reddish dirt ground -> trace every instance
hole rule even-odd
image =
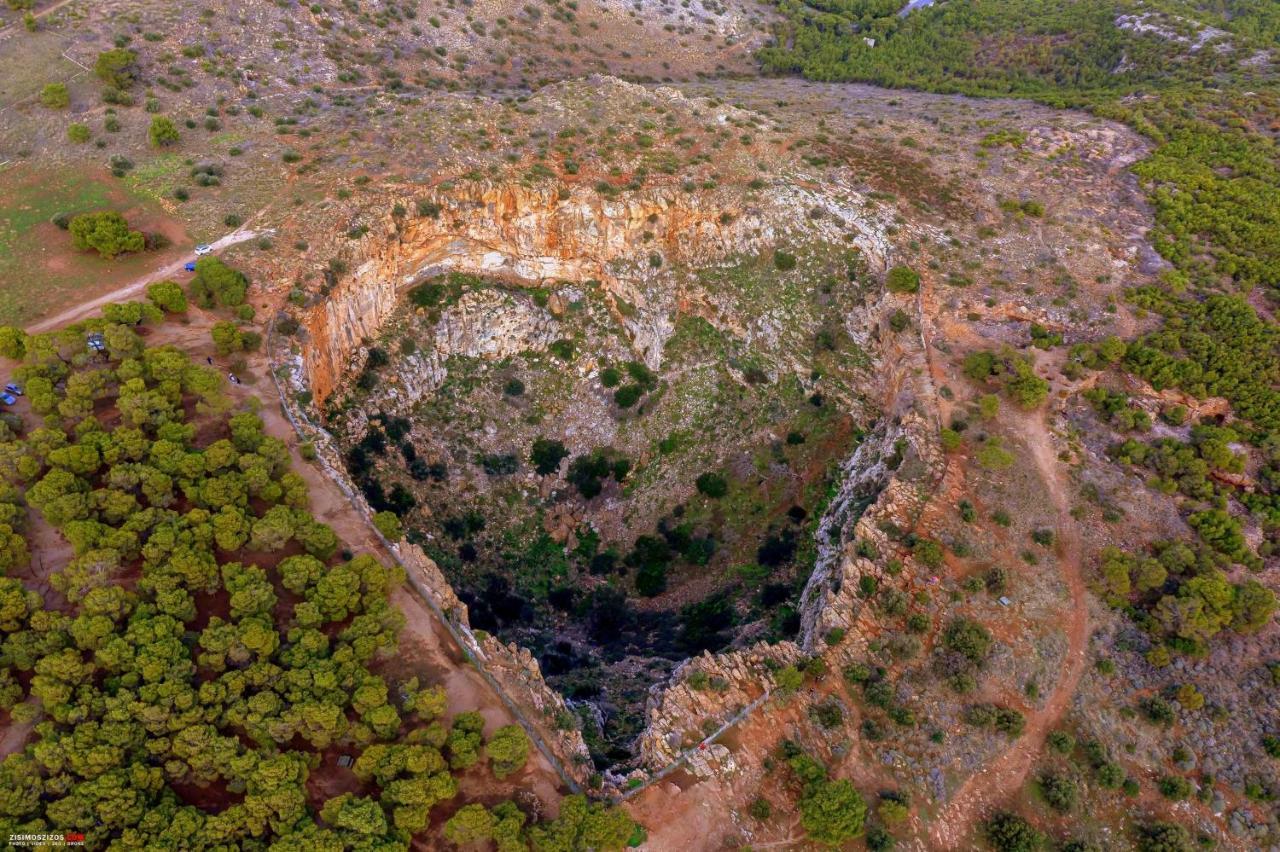
[[[402,587],[393,593],[393,602],[405,613],[406,621],[397,655],[380,666],[385,673],[398,677],[419,676],[424,683],[441,683],[449,693],[448,718],[466,710],[478,710],[484,717],[486,734],[516,721],[499,698],[465,658],[460,648],[422,601],[411,591]],[[363,517],[317,464],[303,460],[298,451],[298,437],[284,416],[262,355],[248,359],[249,373],[240,376],[244,384],[227,386],[232,399],[258,398],[267,432],[287,442],[295,469],[308,484],[312,515],[331,526],[349,550],[373,554],[384,561],[391,558]],[[528,765],[522,772],[503,781],[495,781],[487,771],[466,772],[460,779],[460,804],[468,800],[492,798],[495,802],[524,790],[530,791],[542,813],[555,815],[562,792],[559,777],[541,753],[532,748]],[[33,512],[31,531],[32,564],[22,575],[53,604],[62,599],[48,584],[48,576],[66,564],[72,554],[70,546]],[[148,345],[176,345],[198,362],[213,356],[215,365],[227,371],[226,359],[216,358],[208,330],[217,317],[192,307],[185,321],[165,323],[148,334]],[[336,753],[327,754],[307,786],[316,793],[342,792],[355,780],[348,770],[336,767]],[[89,314],[107,302],[128,298],[142,286],[138,281],[110,295],[73,308],[56,317],[33,326],[31,330],[53,328]],[[8,726],[0,730],[0,754],[19,750],[25,745],[31,726]],[[206,790],[194,790],[194,797],[215,796]],[[147,275],[141,284],[155,279],[156,275]]]
[[[1009,413],[1011,427],[1025,440],[1056,515],[1056,557],[1072,602],[1059,627],[1067,634],[1068,648],[1061,673],[1044,707],[1028,709],[1024,734],[979,772],[970,776],[932,821],[929,837],[929,848],[957,849],[969,842],[978,819],[1020,789],[1043,748],[1045,737],[1058,723],[1070,703],[1086,666],[1089,636],[1088,599],[1081,567],[1081,546],[1078,525],[1070,513],[1069,483],[1059,460],[1047,418],[1054,417],[1052,404],[1046,412]],[[939,387],[957,379],[928,346],[930,374]],[[920,297],[922,327],[940,313],[933,304],[933,285],[926,279]],[[943,400],[943,415],[949,419],[950,404]],[[1045,364],[1037,364],[1038,372],[1045,375]],[[946,339],[956,339],[949,327]]]

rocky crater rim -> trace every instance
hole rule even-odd
[[[559,281],[598,283],[641,359],[655,368],[661,364],[664,334],[646,308],[661,295],[668,265],[714,264],[734,255],[757,253],[787,246],[792,240],[823,241],[857,248],[875,271],[883,269],[891,252],[892,211],[851,189],[817,190],[781,181],[758,194],[738,185],[686,193],[677,187],[657,187],[604,198],[591,188],[576,187],[564,192],[554,187],[475,183],[394,200],[380,220],[382,233],[363,236],[355,247],[348,275],[338,281],[326,300],[306,310],[302,323],[309,335],[303,361],[308,384],[318,402],[327,398],[348,373],[365,340],[375,338],[407,289],[429,276],[448,271],[478,274],[529,287]],[[399,219],[390,213],[397,206],[411,212]]]
[[[776,251],[810,241],[844,245],[860,253],[873,273],[884,272],[893,257],[892,234],[914,226],[894,226],[894,211],[844,186],[817,190],[780,181],[758,194],[733,186],[690,192],[663,186],[606,198],[591,189],[474,183],[392,200],[380,222],[383,230],[358,240],[348,275],[335,282],[328,299],[304,312],[305,343],[294,353],[289,377],[295,391],[310,390],[321,404],[364,361],[364,348],[401,305],[406,291],[425,279],[448,271],[475,274],[529,288],[561,281],[599,287],[639,357],[657,368],[669,329],[656,328],[647,308],[672,296],[671,264],[708,267],[735,256]],[[773,687],[773,670],[812,655],[849,654],[822,641],[835,630],[847,631],[856,644],[861,619],[872,616],[855,595],[860,575],[882,575],[875,561],[853,553],[855,539],[884,537],[876,526],[881,520],[909,518],[923,504],[943,465],[932,418],[919,412],[922,353],[891,335],[892,344],[875,345],[873,368],[882,378],[878,403],[887,415],[841,468],[838,495],[821,520],[822,547],[801,595],[801,633],[797,640],[766,643],[685,660],[648,692],[644,726],[634,745],[637,766],[656,771],[682,755],[681,734],[709,716],[727,721]],[[397,546],[425,582],[426,591],[457,625],[464,644],[493,670],[518,702],[533,706],[547,721],[570,705],[544,681],[537,659],[524,648],[471,632],[466,609],[436,565],[414,545]],[[582,768],[587,751],[581,732],[559,730],[554,735],[566,765]],[[354,493],[331,435],[318,434],[327,469]],[[694,671],[721,678],[729,688],[714,692],[692,690],[686,682]],[[866,307],[867,326],[891,302],[909,308],[904,298],[883,294]],[[906,452],[913,464],[901,468],[885,466],[884,458]],[[622,784],[622,776],[609,772],[605,778]],[[392,214],[394,207],[410,211],[406,217]]]

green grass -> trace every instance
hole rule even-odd
[[[0,323],[24,324],[64,306],[94,296],[150,270],[156,263],[156,255],[146,253],[108,261],[72,249],[69,235],[50,224],[56,213],[74,213],[109,208],[151,216],[160,213],[149,202],[111,180],[69,170],[54,172],[9,169],[0,175]]]
[[[181,183],[180,177],[185,174],[184,158],[176,154],[165,154],[140,164],[130,171],[125,179],[129,187],[136,192],[148,195],[157,199],[171,196],[173,189]]]

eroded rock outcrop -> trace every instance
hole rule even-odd
[[[295,353],[294,379],[321,400],[331,393],[401,302],[403,291],[430,275],[455,270],[501,278],[518,285],[566,279],[600,289],[640,357],[658,361],[678,298],[670,265],[705,266],[736,255],[759,253],[805,239],[849,245],[864,254],[872,271],[887,266],[890,211],[868,204],[856,193],[821,193],[791,184],[769,190],[767,201],[729,190],[688,193],[658,187],[613,199],[580,188],[566,193],[550,188],[472,184],[419,197],[419,217],[384,219],[386,233],[361,239],[348,277],[337,282],[327,301],[310,308],[303,321],[310,339]],[[802,597],[802,632],[797,642],[758,645],[686,661],[668,681],[651,688],[644,728],[635,745],[637,763],[652,772],[678,758],[713,726],[734,721],[767,699],[777,669],[821,652],[835,657],[858,644],[859,619],[864,610],[856,594],[859,576],[881,574],[876,561],[856,552],[856,541],[881,541],[880,522],[893,519],[907,527],[940,472],[935,422],[916,408],[923,391],[918,342],[876,332],[873,319],[887,306],[884,299],[849,319],[851,336],[875,355],[882,381],[879,403],[888,415],[847,464],[844,486],[823,527],[829,544]],[[436,565],[416,547],[401,550],[424,593],[445,613],[464,643],[513,699],[548,730],[555,750],[575,773],[590,763],[580,732],[555,730],[555,722],[573,710],[544,682],[538,663],[527,650],[470,631],[465,609]],[[429,394],[449,353],[464,350],[474,357],[498,357],[546,345],[550,326],[538,310],[523,302],[515,312],[504,312],[503,295],[490,292],[450,306],[436,323],[436,348],[417,353],[410,372],[422,379],[409,395]],[[838,628],[850,636],[844,647],[829,647],[825,639]],[[707,759],[706,771],[717,771],[725,762]],[[860,519],[857,509],[875,499]]]
[[[372,339],[395,310],[403,291],[427,275],[454,269],[527,284],[563,279],[600,285],[631,337],[635,350],[654,367],[660,362],[662,346],[670,332],[670,305],[661,303],[675,298],[665,269],[673,263],[706,264],[737,254],[759,253],[793,237],[851,245],[864,253],[873,269],[882,267],[888,250],[889,211],[869,203],[857,192],[825,193],[790,184],[770,188],[758,196],[741,188],[687,192],[673,186],[651,188],[611,198],[582,187],[564,191],[549,186],[470,184],[399,202],[423,215],[397,218],[388,213],[379,230],[359,240],[348,276],[337,282],[327,299],[309,309],[302,319],[308,335],[303,360],[308,382],[317,400],[324,400],[336,387],[363,340]]]

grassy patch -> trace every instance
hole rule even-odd
[[[125,180],[133,191],[151,196],[157,199],[170,196],[184,174],[186,169],[183,158],[176,154],[166,154],[140,164],[128,174]]]
[[[68,170],[53,172],[11,169],[0,174],[0,323],[25,324],[69,304],[94,297],[147,272],[169,256],[149,253],[119,257],[112,262],[73,249],[69,235],[50,222],[57,213],[74,213],[111,208],[124,212],[133,226],[148,230],[173,230],[173,225],[156,205],[109,178]]]
[[[43,86],[51,82],[64,82],[80,70],[73,64],[61,56],[64,46],[62,35],[51,32],[23,33],[11,38],[4,51],[0,51],[0,106],[8,106],[37,94]],[[20,22],[15,25],[21,28]]]

